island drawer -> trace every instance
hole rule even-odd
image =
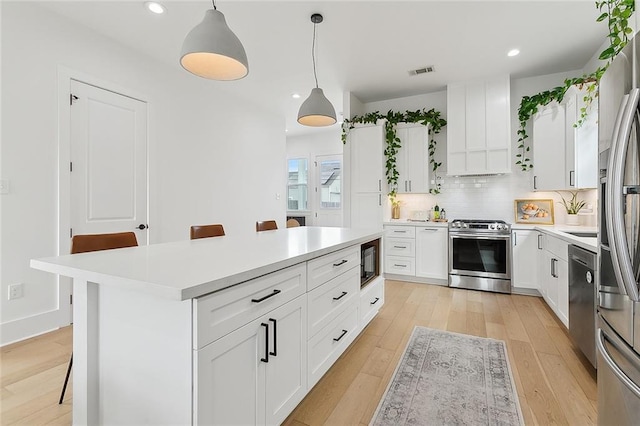
[[[359,288],[360,280],[359,268],[354,267],[347,272],[314,289],[308,293],[308,335],[312,337],[334,318],[352,301],[353,297],[359,296],[360,290]]]
[[[359,333],[358,323],[358,304],[356,300],[347,309],[313,337],[309,340],[308,351],[308,386],[310,390],[340,356]]]
[[[199,349],[244,325],[306,292],[306,268],[304,264],[300,264],[251,280],[217,292],[194,299],[193,312],[193,341],[194,349]]]
[[[361,328],[365,327],[377,313],[384,303],[384,279],[379,279],[374,280],[374,281],[363,288],[360,295],[360,320]]]
[[[307,290],[310,291],[320,285],[338,276],[354,267],[360,265],[360,251],[359,246],[354,246],[325,255],[307,262],[307,273],[308,277]]]

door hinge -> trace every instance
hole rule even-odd
[[[78,100],[78,97],[76,95],[70,94],[70,105],[73,105],[74,100]]]
[[[70,294],[70,304],[73,304],[73,294]]]
[[[73,172],[73,164],[74,163],[70,162],[70,172]]]

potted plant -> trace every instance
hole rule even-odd
[[[558,193],[562,199],[562,203],[566,209],[567,215],[567,225],[578,225],[579,223],[578,213],[587,203],[583,200],[578,200],[578,191],[568,191],[572,196],[567,200],[559,191]]]

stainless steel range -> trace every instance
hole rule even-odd
[[[500,220],[462,220],[458,219],[449,223],[449,286],[454,287],[505,293],[511,293],[511,231],[510,224]]]

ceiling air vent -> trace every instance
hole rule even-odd
[[[432,66],[426,66],[428,67],[418,68],[420,69],[410,70],[409,73],[411,75],[417,75],[429,73],[434,72],[434,67]]]

